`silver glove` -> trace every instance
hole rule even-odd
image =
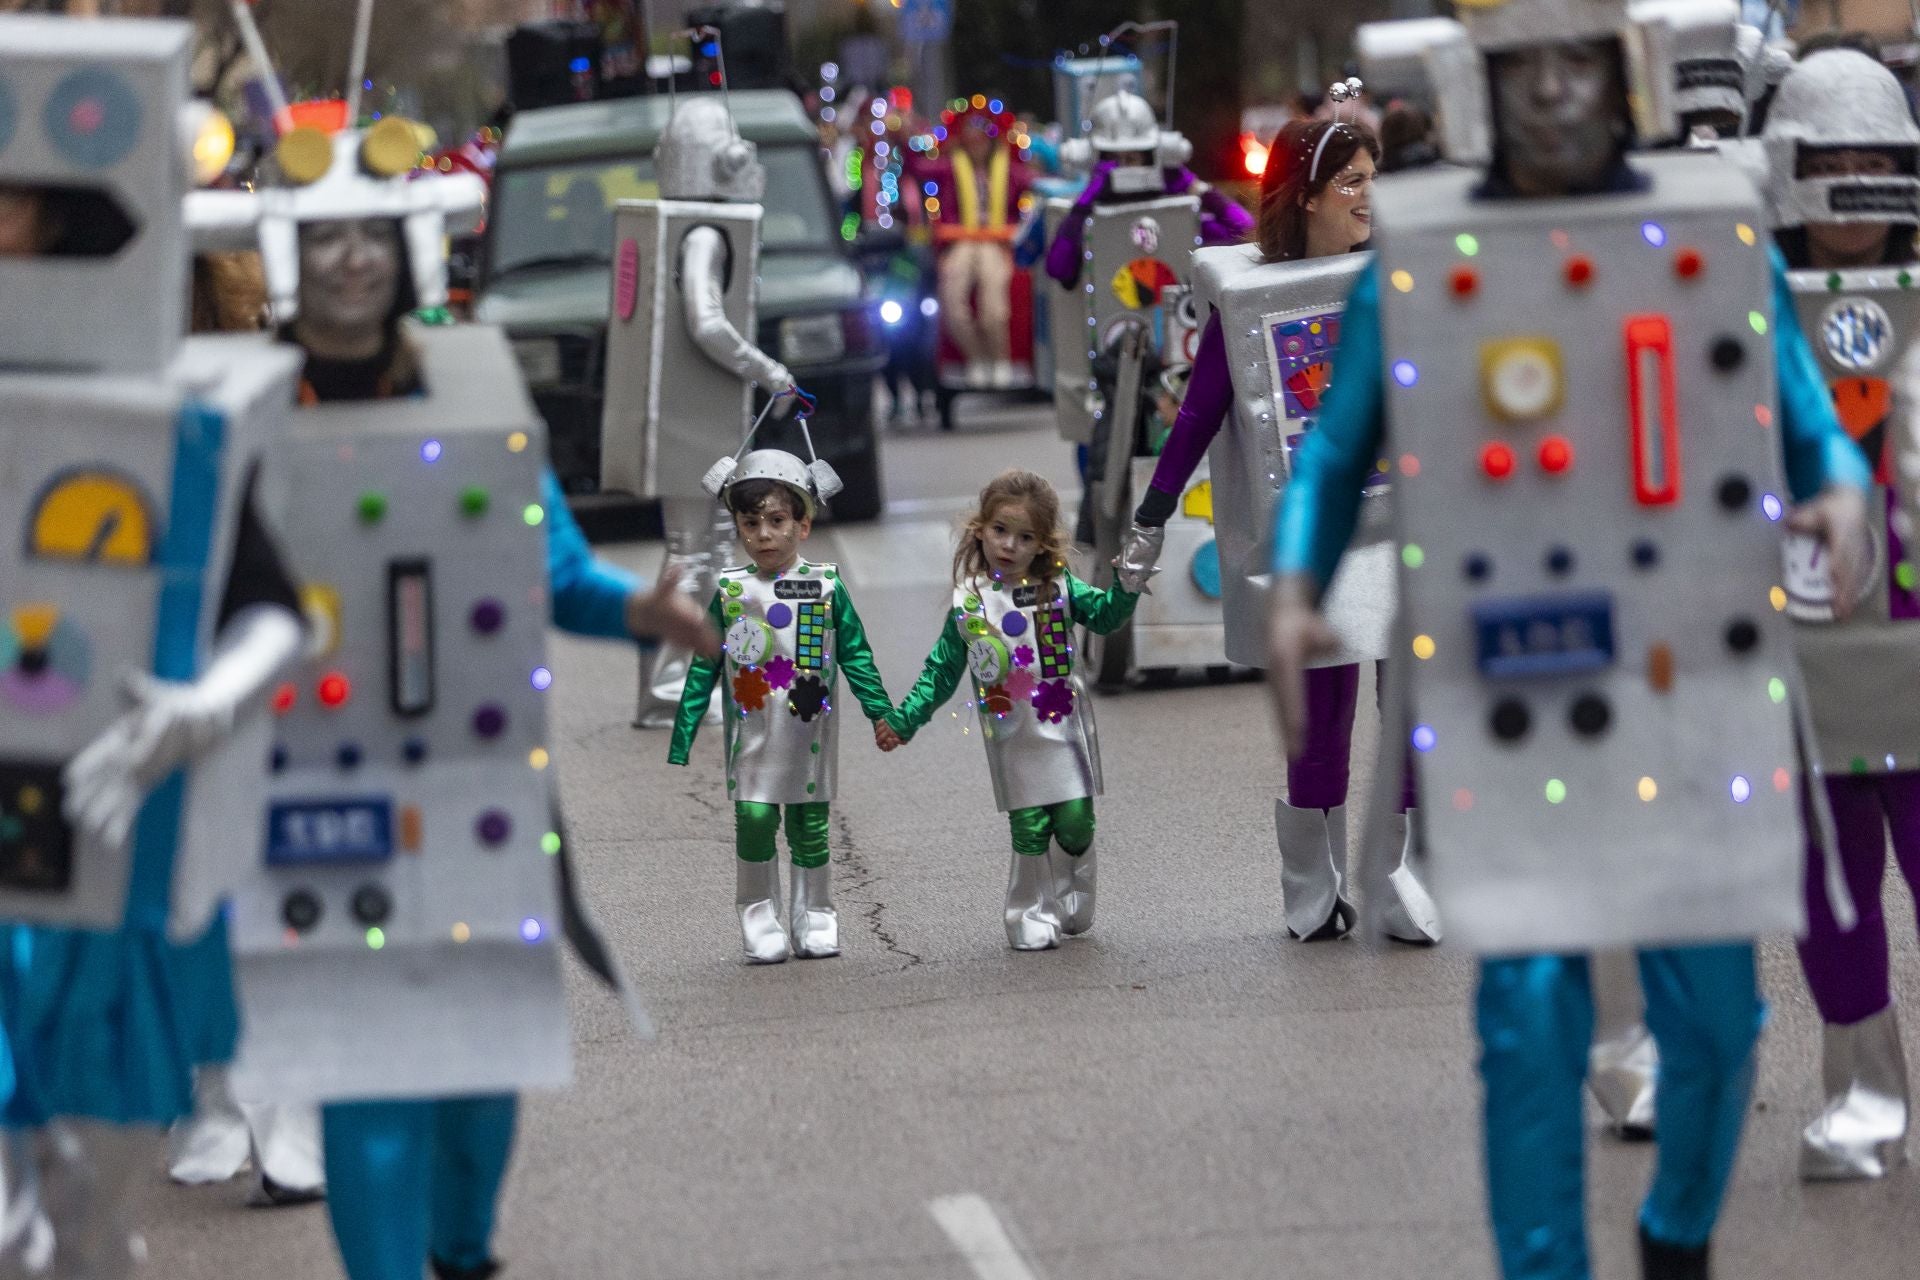
[[[1114,562],[1118,581],[1127,591],[1137,594],[1148,592],[1148,582],[1159,571],[1158,564],[1165,538],[1165,526],[1148,526],[1134,522],[1123,540],[1119,553]]]

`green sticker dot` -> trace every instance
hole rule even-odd
[[[818,754],[820,751],[820,746],[817,742],[812,744],[810,749],[812,754]]]
[[[810,782],[807,785],[806,790],[808,794],[814,794],[816,791],[816,784]]]
[[[799,566],[798,572],[803,576],[811,574],[812,570],[810,565],[803,563]]]
[[[1842,288],[1843,282],[1842,276],[1838,272],[1831,273],[1827,278],[1826,284],[1830,291],[1838,291]]]
[[[357,507],[358,516],[363,523],[374,524],[384,518],[388,508],[388,500],[384,495],[376,492],[367,492],[362,494],[358,500]]]
[[[1003,584],[997,580],[991,584],[991,589],[996,593],[1003,591]]]
[[[1903,590],[1912,591],[1920,581],[1920,572],[1911,561],[1903,560],[1895,569],[1895,581]]]
[[[1868,772],[1868,765],[1866,760],[1862,757],[1853,757],[1849,763],[1850,772],[1857,775],[1862,775]]]
[[[727,787],[729,791],[735,790],[737,785],[734,779],[729,779],[727,783]]]
[[[462,490],[460,497],[460,507],[463,514],[469,517],[477,517],[485,514],[489,506],[489,496],[486,490],[478,486],[469,486]]]
[[[837,573],[833,570],[829,569],[824,571],[824,577],[828,580],[837,580]]]
[[[1898,285],[1903,289],[1911,287],[1913,277],[1910,272],[1903,270],[1896,277]]]

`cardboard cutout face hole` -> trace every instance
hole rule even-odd
[[[110,192],[80,187],[0,183],[0,258],[23,257],[111,258],[119,254],[134,237],[138,228],[131,215]]]

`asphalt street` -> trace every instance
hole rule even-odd
[[[732,907],[731,826],[716,730],[704,733],[687,770],[666,765],[667,736],[628,727],[636,674],[630,649],[557,638],[552,734],[583,880],[660,1028],[651,1044],[628,1033],[617,1005],[574,969],[571,990],[579,1073],[573,1089],[528,1100],[497,1242],[508,1280],[793,1278],[812,1280],[1465,1280],[1493,1274],[1481,1182],[1468,955],[1285,940],[1270,810],[1283,776],[1262,686],[1244,681],[1125,692],[1097,703],[1108,793],[1099,804],[1101,895],[1097,930],[1051,954],[1010,952],[999,919],[1009,840],[993,801],[976,728],[947,716],[891,757],[879,755],[856,717],[843,734],[833,856],[845,956],[757,969],[742,965]],[[1721,1280],[1911,1277],[1920,1254],[1920,1183],[1908,1169],[1879,1184],[1804,1187],[1795,1176],[1797,1131],[1818,1109],[1818,1025],[1787,938],[1765,945],[1765,978],[1773,1008],[1746,1145],[1716,1246]],[[817,531],[806,553],[842,565],[894,698],[909,688],[942,620],[954,519],[994,471],[1018,462],[1073,488],[1071,458],[1039,406],[965,402],[958,433],[897,429],[884,442],[890,513],[879,524]],[[248,1210],[244,1182],[187,1191],[154,1172],[150,1273],[165,1280],[332,1280],[340,1275],[322,1209]],[[1604,1138],[1592,1127],[1590,1209],[1598,1280],[1634,1278],[1632,1220],[1653,1153]],[[1888,878],[1897,974],[1911,1008],[1920,971],[1911,904],[1896,874]],[[1375,726],[1364,694],[1355,790],[1365,785]],[[635,543],[608,553],[651,576],[659,547]]]

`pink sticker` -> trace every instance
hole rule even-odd
[[[636,240],[630,237],[622,240],[618,249],[615,273],[615,303],[618,317],[622,322],[632,320],[637,304],[638,276],[638,246]]]

